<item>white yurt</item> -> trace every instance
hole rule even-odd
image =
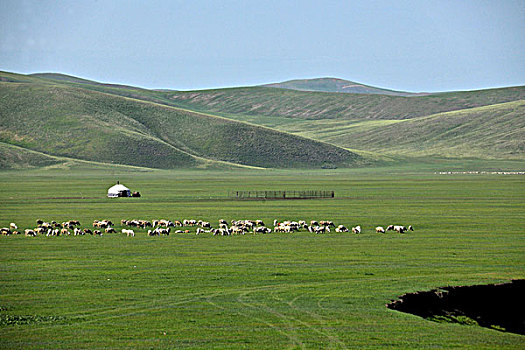
[[[117,181],[117,184],[109,188],[107,196],[112,198],[117,197],[131,197],[131,193],[130,189],[125,186],[121,184]]]

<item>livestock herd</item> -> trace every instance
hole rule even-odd
[[[248,233],[257,234],[282,233],[291,233],[303,231],[318,234],[328,233],[333,231],[339,233],[351,232],[360,235],[363,231],[360,225],[348,228],[343,225],[336,225],[331,221],[313,221],[307,222],[302,220],[298,221],[273,221],[273,228],[266,226],[262,220],[232,220],[228,223],[225,219],[220,219],[216,228],[210,222],[201,220],[176,220],[172,221],[164,219],[150,221],[146,220],[133,219],[120,221],[120,233],[129,237],[135,237],[135,230],[147,230],[147,236],[156,236],[185,233],[210,234],[217,236],[244,235]],[[52,236],[78,236],[89,235],[100,236],[104,234],[119,233],[111,220],[94,220],[91,228],[80,228],[79,220],[72,220],[61,222],[52,221],[48,222],[38,219],[35,227],[22,230],[25,236],[35,237],[39,235]],[[375,227],[375,233],[384,233],[392,231],[402,234],[408,231],[414,231],[413,226],[389,225],[385,228],[381,226]],[[5,236],[22,234],[15,223],[10,223],[9,227],[0,228],[0,234]]]

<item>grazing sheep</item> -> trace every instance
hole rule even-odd
[[[135,235],[134,231],[130,229],[122,229],[121,231],[122,233],[127,235],[129,237],[134,237]]]
[[[198,221],[198,225],[202,227],[203,228],[211,228],[211,223],[209,222],[204,221],[200,220]]]
[[[271,233],[272,231],[271,229],[264,226],[253,227],[253,233],[255,234],[260,233],[264,234]]]
[[[197,228],[196,232],[196,236],[197,235],[204,233],[208,233],[212,232],[212,229],[208,230],[204,230],[203,228]]]
[[[192,219],[188,220],[183,220],[182,224],[184,225],[182,226],[195,226],[197,225],[197,221]]]
[[[321,234],[328,232],[330,232],[330,228],[327,226],[308,226],[308,231],[312,233]]]
[[[398,232],[399,233],[403,233],[408,229],[404,226],[400,226],[402,225],[396,226],[398,225],[394,226],[394,230]]]
[[[173,227],[176,225],[173,222],[168,220],[162,219],[163,220],[159,220],[158,223],[159,226],[163,226],[167,228],[168,227]]]
[[[344,232],[349,232],[349,229],[347,228],[343,225],[339,225],[335,230],[335,232],[341,233]]]
[[[59,229],[55,229],[49,228],[47,231],[46,235],[47,237],[50,236],[58,236],[60,235],[60,231]]]
[[[231,235],[231,232],[227,229],[222,229],[218,228],[220,229],[213,229],[212,231],[214,236],[219,235],[223,236],[227,236]]]
[[[60,225],[64,228],[73,229],[75,225],[76,226],[81,224],[80,223],[78,220],[71,220],[64,222]]]
[[[319,221],[319,225],[322,226],[331,227],[329,226],[335,227],[335,224],[331,221]]]
[[[352,227],[352,232],[355,234],[360,234],[361,232],[361,226],[359,225],[355,227]]]
[[[107,220],[94,220],[93,225],[94,228],[101,228],[105,229],[105,228],[113,226],[113,224],[111,221]]]
[[[231,226],[230,229],[230,233],[233,234],[240,234],[244,235],[245,233],[245,228],[241,226]]]
[[[385,233],[385,229],[381,226],[379,226],[375,228],[377,234],[378,233]]]
[[[273,231],[277,233],[277,232],[286,233],[292,233],[293,231],[293,227],[289,225],[282,223],[281,223],[276,226],[275,226]]]
[[[159,233],[157,229],[153,229],[155,230],[148,230],[147,232],[148,236],[154,236],[159,235]]]
[[[250,220],[232,220],[231,222],[232,226],[237,226],[245,228],[246,230],[250,230],[255,226],[255,222],[254,222]]]
[[[407,229],[406,227],[399,225],[389,225],[386,230],[386,231],[393,230],[399,233],[403,233],[408,230]]]
[[[39,227],[41,227],[45,229],[49,229],[53,227],[52,226],[50,223],[46,222],[41,222],[41,224],[39,224]],[[41,221],[40,219],[39,221]]]
[[[35,231],[31,229],[25,229],[25,236],[31,237],[35,237],[37,235]]]

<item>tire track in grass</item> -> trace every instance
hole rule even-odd
[[[148,300],[138,303],[132,305],[108,309],[107,307],[91,309],[95,311],[94,313],[86,314],[77,314],[67,320],[79,320],[71,324],[71,326],[83,323],[92,323],[97,321],[124,317],[141,313],[147,310],[156,310],[199,300],[206,300],[206,295],[204,292],[184,296],[192,296],[194,297],[174,302],[169,300],[173,300],[168,296],[164,304],[154,307],[146,307],[152,302]],[[359,278],[346,279],[328,282],[315,282],[290,284],[285,286],[269,285],[245,288],[244,289],[234,288],[220,292],[218,293],[224,295],[240,293],[238,299],[243,305],[253,308],[257,307],[243,301],[241,296],[254,292],[271,289],[272,290],[293,287],[313,287],[347,283],[361,279]],[[304,344],[297,337],[291,336],[270,322],[260,318],[255,318],[266,324],[283,334],[298,345],[304,348]],[[64,327],[64,322],[58,323],[51,323],[37,327],[31,327],[32,331],[40,330],[52,327],[59,326]],[[125,310],[135,310],[134,312],[116,315],[111,315],[101,318],[97,316],[123,311]],[[19,327],[15,327],[10,329],[6,327],[2,330],[3,334],[11,332],[20,331]],[[320,309],[329,310],[320,304],[326,298],[331,296],[331,294],[320,298],[317,304]],[[367,279],[376,281],[397,280],[394,278],[378,278]],[[411,279],[421,278],[424,276],[410,276]],[[59,316],[67,315],[74,313],[70,312]],[[247,317],[254,318],[254,317],[243,314]],[[101,309],[105,311],[95,312]],[[86,317],[95,319],[84,319]]]
[[[255,319],[266,324],[280,333],[286,336],[289,340],[293,342],[294,345],[300,346],[301,349],[306,349],[305,345],[297,336],[297,334],[290,329],[288,332],[283,331],[281,328],[270,322],[264,319],[257,317],[249,316]],[[237,301],[250,309],[251,308],[258,310],[259,308],[250,303],[246,302],[243,298],[248,294],[252,292],[246,291],[239,294]]]
[[[300,313],[306,313],[317,321],[327,327],[326,321],[322,318],[327,318],[307,310],[298,307],[294,305],[294,302],[298,300],[301,296],[296,297],[290,301],[287,301],[275,295],[275,291],[272,294],[272,298],[282,303],[286,304],[292,309]],[[322,331],[303,321],[297,318],[292,317],[290,318],[295,319],[299,322],[305,324],[309,328],[318,333],[328,338],[328,339],[332,345],[338,344],[342,349],[347,349],[346,344],[339,339],[336,334],[333,333],[326,330]]]
[[[277,311],[273,308],[269,306],[265,303],[253,303],[265,309],[269,312],[280,318],[285,321],[297,323],[302,325],[328,339],[329,343],[334,344],[334,342],[340,344],[343,348],[347,348],[337,337],[330,334],[326,332],[321,331],[313,326],[313,325],[296,317],[290,316],[285,315]],[[274,296],[274,292],[272,292],[272,298],[283,303],[282,299],[278,298]],[[293,310],[300,311],[298,308],[291,307]],[[284,302],[285,303],[289,305],[288,303]]]
[[[173,297],[167,296],[163,302],[157,302],[155,306],[149,306],[153,301],[147,300],[131,305],[115,308],[108,309],[107,307],[91,309],[92,313],[86,314],[78,314],[73,312],[61,314],[61,316],[66,316],[73,313],[75,316],[67,318],[65,322],[70,322],[69,326],[74,326],[82,324],[87,324],[136,315],[152,310],[157,310],[183,304],[207,299],[206,293],[202,292],[191,295],[184,295],[188,298],[182,300],[177,296]],[[64,322],[50,323],[40,325],[36,327],[31,327],[31,331],[36,331],[43,330],[55,327],[64,327]],[[248,292],[264,290],[277,287],[273,285],[266,285],[257,287],[247,288]],[[219,292],[213,294],[220,295],[239,294],[239,289],[235,288]],[[10,328],[4,328],[2,331],[4,335],[8,335],[12,332],[19,332],[21,327],[14,327]],[[246,314],[242,314],[248,318],[255,318]],[[279,332],[278,327],[273,327]],[[132,312],[122,313],[125,311],[130,311]],[[112,315],[110,313],[119,313]],[[265,320],[258,319],[262,322]],[[103,311],[97,312],[102,309]]]
[[[279,333],[283,335],[291,341],[295,345],[299,345],[302,349],[306,349],[305,348],[304,344],[297,338],[290,335],[290,334],[283,331],[278,327],[274,324],[268,321],[258,317],[239,311],[235,311],[237,314],[249,319],[254,319],[265,324]],[[252,308],[254,308],[241,300],[242,297],[241,294],[246,294],[270,288],[276,286],[265,286],[263,287],[249,288],[249,290],[240,292],[237,301],[238,301],[245,306]],[[222,310],[227,310],[226,308],[214,302],[212,299],[213,298],[224,293],[217,292],[205,298],[210,305]],[[223,295],[232,294],[237,294],[234,292],[225,294]]]
[[[73,324],[86,323],[91,323],[96,321],[122,317],[124,317],[140,313],[146,310],[156,310],[164,307],[168,308],[171,306],[179,305],[185,303],[206,299],[206,293],[204,292],[184,296],[191,298],[173,302],[173,300],[181,299],[177,296],[173,297],[167,296],[165,300],[168,303],[164,303],[155,307],[148,307],[148,305],[152,303],[152,300],[145,300],[141,302],[130,302],[132,305],[123,306],[118,308],[112,307],[106,307],[87,309],[83,309],[84,313],[80,314],[76,312],[61,313],[60,316],[64,316],[67,317],[67,321],[79,320]],[[55,323],[48,323],[37,328],[33,327],[32,330],[39,330],[59,325]],[[135,309],[135,312],[131,313],[115,315],[111,315],[104,317],[99,317],[103,315]],[[274,287],[270,285],[251,288],[249,290],[262,290]],[[216,294],[228,294],[237,293],[238,289],[214,293]],[[68,315],[73,315],[75,316],[68,317]]]

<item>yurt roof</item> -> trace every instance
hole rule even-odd
[[[130,189],[125,186],[121,184],[117,184],[108,189],[108,192],[115,193],[117,193],[123,191],[129,191]]]

